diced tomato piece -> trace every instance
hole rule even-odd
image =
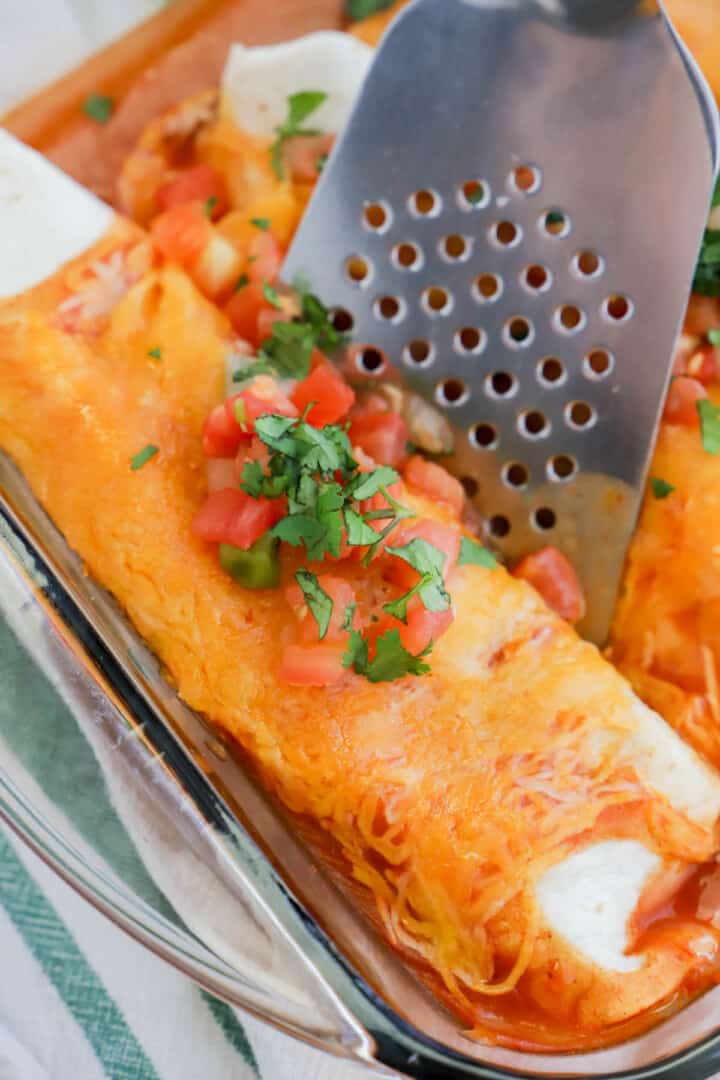
[[[311,646],[289,645],[284,650],[278,674],[281,680],[291,685],[322,687],[338,683],[348,673],[343,666],[342,660],[345,649],[343,645],[321,643]]]
[[[407,444],[409,436],[407,425],[400,415],[389,411],[372,413],[364,411],[351,417],[351,423],[349,434],[352,443],[359,446],[378,463],[397,467],[407,458]]]
[[[709,331],[720,328],[720,300],[716,297],[708,297],[697,294],[692,294],[690,300],[685,321],[685,333],[704,338]]]
[[[297,385],[292,395],[292,400],[301,413],[312,403],[307,419],[310,424],[318,428],[330,424],[335,424],[347,415],[355,400],[355,393],[342,377],[329,363],[325,362],[315,367],[308,376]]]
[[[284,164],[294,181],[300,183],[311,183],[315,181],[322,170],[321,159],[330,153],[335,141],[335,136],[331,134],[323,134],[315,136],[298,136],[288,139],[283,146],[283,158]]]
[[[255,422],[258,418],[270,413],[290,417],[298,417],[298,409],[282,392],[272,376],[260,375],[255,378],[250,387],[234,395],[224,403],[229,422],[237,424],[241,438],[253,435]],[[238,419],[238,412],[245,413],[241,423]],[[242,409],[238,408],[241,401]]]
[[[267,500],[263,498],[255,499],[238,488],[226,488],[210,494],[193,522],[192,529],[196,536],[205,541],[229,544],[247,550],[284,516],[287,502],[283,499]]]
[[[719,369],[718,362],[718,351],[711,344],[704,344],[694,351],[687,361],[685,374],[706,386],[718,380]]]
[[[233,292],[224,309],[236,333],[247,342],[254,346],[258,346],[261,342],[258,331],[259,315],[265,310],[274,311],[265,298],[261,284],[251,282]]]
[[[245,463],[253,461],[258,461],[266,468],[270,459],[270,451],[265,445],[257,436],[253,436],[250,444],[241,444],[236,457],[233,463],[234,475],[235,480],[239,482]]]
[[[672,379],[666,400],[663,417],[666,422],[688,427],[699,427],[699,415],[697,409],[697,402],[708,397],[705,387],[696,379],[683,376]]]
[[[203,450],[206,457],[211,458],[232,458],[236,453],[244,435],[234,417],[229,415],[224,404],[220,404],[213,409],[205,421],[202,438]]]
[[[451,607],[441,612],[431,612],[426,609],[420,599],[416,597],[408,604],[407,619],[407,625],[400,622],[394,621],[394,628],[398,629],[401,641],[405,648],[415,656],[425,650],[431,642],[435,643],[447,631],[454,620],[454,615]]]
[[[287,313],[278,309],[271,305],[265,303],[258,313],[256,328],[256,335],[257,341],[261,344],[266,341],[272,336],[275,323],[282,321],[289,321],[289,317]]]
[[[423,539],[443,553],[445,557],[443,575],[446,581],[456,565],[460,554],[461,535],[457,529],[445,524],[427,519],[424,519],[400,528],[391,533],[388,543],[393,547],[403,547],[416,538]],[[385,555],[386,563],[383,576],[405,590],[412,588],[419,579],[419,574],[408,563],[394,555]]]
[[[272,283],[278,278],[283,258],[283,254],[277,241],[270,230],[263,231],[258,229],[252,237],[248,246],[248,255],[247,272],[251,282],[261,285],[263,282]]]
[[[194,201],[200,201],[206,207],[210,198],[215,200],[210,215],[213,220],[223,216],[229,208],[229,200],[226,184],[223,175],[206,163],[201,163],[182,170],[176,177],[159,188],[155,197],[158,208],[163,211]]]
[[[406,483],[433,499],[446,503],[459,518],[463,510],[465,498],[464,490],[459,481],[440,465],[430,461],[418,455],[412,455],[405,467],[403,473]]]
[[[514,577],[527,581],[539,592],[546,604],[562,618],[573,624],[583,618],[586,608],[584,593],[574,568],[568,558],[556,548],[547,546],[523,558],[512,571]]]
[[[341,629],[348,607],[356,602],[355,591],[349,583],[341,578],[330,575],[318,575],[318,584],[330,597],[333,603],[332,615],[324,641],[328,643],[346,642],[348,631]],[[296,613],[300,613],[299,641],[304,644],[316,644],[319,640],[319,628],[314,616],[306,607],[302,591],[297,583],[293,583],[286,591],[289,603]]]
[[[204,211],[201,203],[193,202],[175,206],[156,218],[151,227],[151,238],[155,247],[167,258],[175,261],[186,267],[190,266],[199,257],[212,235],[212,227]]]

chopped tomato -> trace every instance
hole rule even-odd
[[[451,607],[441,612],[431,612],[426,609],[420,599],[416,597],[408,604],[407,619],[407,625],[395,621],[395,626],[399,631],[401,642],[408,651],[415,655],[420,653],[427,648],[430,643],[434,643],[447,631],[454,620],[454,615]]]
[[[445,557],[443,575],[446,581],[456,564],[460,553],[461,536],[457,529],[445,524],[427,519],[423,519],[396,530],[391,534],[388,542],[391,547],[403,547],[416,538],[423,539],[443,553]],[[386,562],[384,576],[402,589],[411,589],[419,579],[419,573],[402,559],[393,555],[385,555]]]
[[[277,241],[271,231],[258,229],[252,237],[248,246],[247,274],[251,282],[262,285],[263,282],[272,283],[278,278],[283,258],[283,254]]]
[[[201,163],[182,170],[170,181],[159,188],[155,197],[158,208],[163,212],[173,207],[195,201],[200,201],[205,209],[209,204],[209,200],[214,199],[209,216],[214,220],[224,215],[230,207],[226,184],[223,175],[206,163]]]
[[[340,681],[347,673],[342,662],[345,649],[343,645],[338,645],[322,643],[310,646],[289,645],[284,650],[279,670],[279,677],[288,684],[296,686],[309,686],[322,687],[332,685]]]
[[[408,485],[415,488],[433,499],[446,503],[455,513],[459,517],[463,510],[465,498],[464,490],[459,481],[448,472],[445,468],[418,455],[413,455],[409,460],[403,472],[404,478]]]
[[[265,311],[276,314],[280,314],[266,301],[261,283],[251,282],[234,291],[225,307],[225,311],[236,333],[242,338],[254,346],[259,346],[262,340],[258,330],[261,313]]]
[[[270,451],[265,445],[257,436],[253,436],[250,444],[241,444],[234,462],[232,463],[234,471],[234,479],[239,482],[245,463],[253,461],[259,461],[265,469],[269,463],[270,455]]]
[[[231,544],[246,551],[285,515],[286,503],[284,499],[267,500],[263,498],[255,499],[238,488],[226,488],[211,493],[193,521],[193,532],[201,539],[209,542]]]
[[[359,446],[378,463],[398,467],[407,456],[407,445],[409,434],[406,423],[399,414],[391,412],[368,412],[364,410],[352,416],[349,434],[352,443]]]
[[[289,317],[287,313],[273,306],[266,303],[260,310],[257,317],[256,332],[257,341],[261,344],[272,337],[275,323],[285,321],[289,321]]]
[[[666,422],[688,427],[699,427],[699,415],[697,409],[697,401],[707,398],[707,392],[702,383],[695,379],[683,376],[678,376],[672,380],[666,400],[663,417]]]
[[[292,400],[301,413],[312,403],[307,419],[312,426],[319,427],[336,423],[346,416],[355,401],[355,394],[342,377],[329,363],[322,363],[315,367],[308,376],[297,385],[292,395]]]
[[[262,375],[256,377],[248,388],[234,395],[225,402],[225,408],[229,421],[238,425],[240,438],[247,438],[253,434],[255,422],[258,418],[270,413],[290,417],[298,417],[297,408],[282,392],[276,382],[271,376]]]
[[[234,417],[229,415],[224,404],[220,404],[214,408],[205,420],[202,438],[203,450],[206,457],[211,458],[233,458],[244,436]]]
[[[583,618],[586,608],[584,593],[574,568],[568,558],[556,548],[547,546],[523,558],[512,571],[514,577],[527,581],[539,592],[545,603],[562,618],[572,624]]]
[[[316,180],[322,169],[322,159],[331,152],[336,136],[329,134],[321,134],[316,136],[298,136],[288,139],[283,146],[283,158],[285,166],[295,182],[302,183],[311,183]]]
[[[333,603],[333,609],[324,642],[331,643],[346,642],[348,633],[342,626],[348,608],[356,602],[356,594],[351,585],[343,579],[330,575],[318,575],[318,582],[323,591],[329,595]],[[319,642],[319,627],[313,615],[307,608],[302,590],[294,582],[286,591],[287,598],[294,611],[300,618],[299,639],[302,644],[313,644]]]
[[[717,381],[719,372],[718,359],[718,351],[711,344],[705,344],[696,349],[687,361],[686,368],[684,374],[700,382],[705,386]]]
[[[200,255],[212,236],[212,227],[204,211],[202,203],[194,202],[174,206],[156,218],[151,227],[151,238],[155,247],[167,258],[175,261],[186,267],[191,266]]]
[[[709,331],[720,328],[720,300],[716,297],[708,297],[697,294],[692,294],[690,299],[685,322],[685,333],[704,338]]]

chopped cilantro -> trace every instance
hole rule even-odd
[[[407,610],[410,600],[421,591],[424,587],[432,584],[433,580],[432,575],[428,573],[422,575],[416,585],[403,595],[394,601],[388,603],[383,606],[384,611],[405,624],[407,623]]]
[[[212,218],[215,208],[218,203],[218,197],[212,194],[205,202],[203,207],[205,215],[208,219]]]
[[[371,683],[390,682],[409,674],[420,675],[428,673],[431,667],[423,660],[432,652],[432,643],[418,655],[411,654],[403,645],[398,630],[389,630],[377,639],[375,656],[372,661],[368,661],[368,642],[356,631],[351,631],[349,647],[343,658],[344,666],[353,668],[356,673],[364,675]]]
[[[344,667],[348,669],[352,669],[358,674],[365,674],[368,666],[368,657],[369,647],[368,642],[361,633],[355,630],[351,629],[349,638],[348,649],[343,655],[342,662]]]
[[[261,217],[258,217],[250,219],[250,223],[259,229],[263,231],[267,231],[271,228],[271,223],[270,219]],[[254,257],[256,260],[257,256]]]
[[[295,574],[295,578],[302,591],[306,603],[318,626],[320,640],[324,639],[328,630],[334,606],[332,598],[322,589],[315,574],[305,569],[298,569]]]
[[[675,487],[671,484],[663,479],[655,477],[651,477],[650,481],[652,493],[655,499],[662,500],[668,497],[671,493],[675,491]]]
[[[277,290],[267,282],[263,282],[262,291],[265,298],[276,310],[282,310],[282,305]]]
[[[290,95],[287,100],[288,106],[287,116],[285,122],[276,128],[277,137],[270,150],[273,170],[278,179],[284,179],[285,174],[282,157],[284,145],[288,139],[297,136],[308,136],[320,134],[317,129],[303,129],[302,125],[327,99],[327,94],[322,91],[307,90]]]
[[[357,607],[357,603],[352,603],[347,606],[345,611],[341,626],[341,629],[345,631],[351,631]]]
[[[257,498],[261,497],[264,493],[264,484],[266,477],[262,464],[258,461],[249,461],[244,464],[241,475],[240,484],[240,488],[252,497]]]
[[[368,473],[359,474],[355,479],[348,484],[348,492],[355,500],[362,501],[370,498],[376,494],[384,487],[391,485],[399,480],[399,474],[391,466],[380,466]]]
[[[97,123],[104,124],[108,122],[111,117],[114,110],[115,102],[111,96],[96,93],[88,95],[83,104],[84,114]]]
[[[378,534],[364,519],[360,514],[349,508],[345,508],[344,513],[344,517],[347,534],[347,538],[349,546],[364,546],[373,545],[378,540]]]
[[[715,407],[709,399],[698,400],[696,404],[700,418],[702,443],[705,451],[712,455],[720,454],[720,407]]]
[[[148,444],[143,449],[133,456],[130,463],[130,467],[132,471],[136,471],[143,467],[145,464],[159,452],[159,448],[152,444]]]
[[[720,230],[707,228],[704,234],[693,283],[693,290],[698,293],[710,296],[720,296]],[[720,179],[717,180],[711,203],[711,208],[720,205]]]
[[[322,173],[324,169],[328,159],[329,155],[325,153],[319,156],[316,162],[316,169],[318,173]]]
[[[461,543],[460,553],[458,561],[458,566],[467,565],[477,565],[489,569],[493,569],[497,567],[497,561],[490,551],[475,541],[463,536]]]
[[[391,6],[394,0],[347,0],[346,6],[348,15],[351,20],[355,21],[364,19],[375,13],[385,9]]]
[[[266,361],[259,360],[251,363],[244,367],[240,368],[233,373],[232,381],[238,383],[245,382],[261,374],[272,374],[273,370]]]
[[[311,357],[315,343],[315,339],[311,328],[302,323],[278,321],[274,324],[271,337],[262,344],[261,355],[281,377],[303,379],[309,374]]]
[[[246,287],[249,283],[250,279],[247,273],[242,273],[238,278],[234,286],[233,292],[237,292]]]
[[[413,538],[410,542],[400,547],[386,547],[387,553],[401,559],[407,563],[421,575],[419,586],[413,593],[417,592],[425,608],[432,612],[446,611],[450,604],[450,597],[444,586],[443,571],[446,560],[446,555],[429,542],[419,538]]]
[[[720,345],[720,329],[710,329],[707,334],[707,338],[710,344],[716,347]]]
[[[161,348],[158,345],[149,349],[147,353],[148,357],[156,360],[160,360],[162,356]]]

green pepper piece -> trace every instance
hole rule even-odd
[[[245,550],[229,544],[220,544],[219,549],[219,558],[222,568],[240,584],[249,589],[261,589],[277,587],[280,577],[279,559],[277,553],[279,541],[268,532],[249,549]]]

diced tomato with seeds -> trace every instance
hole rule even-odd
[[[224,308],[227,316],[237,334],[246,341],[257,348],[261,343],[261,338],[258,330],[261,313],[266,311],[278,314],[266,300],[260,283],[251,282],[234,291]]]
[[[312,403],[312,407],[307,415],[308,422],[318,428],[330,424],[336,424],[348,413],[355,401],[355,393],[338,372],[326,361],[314,367],[310,374],[297,385],[292,394],[292,400],[301,413]]]
[[[357,601],[355,591],[349,583],[343,579],[330,575],[318,575],[318,584],[330,597],[333,603],[333,609],[324,641],[328,643],[347,642],[347,631],[342,628],[347,609]],[[312,613],[307,609],[302,591],[296,582],[285,591],[289,602],[296,613],[301,612],[299,639],[302,644],[313,644],[319,641],[319,627]]]
[[[298,409],[282,392],[272,376],[257,376],[250,387],[230,397],[224,404],[230,422],[238,424],[241,436],[248,437],[254,433],[256,420],[260,417],[269,414],[275,414],[294,418],[298,416]]]
[[[446,503],[455,513],[459,517],[463,510],[465,499],[464,489],[458,480],[439,464],[428,460],[418,455],[413,455],[407,463],[403,471],[403,475],[407,484],[433,499]]]
[[[708,397],[705,387],[696,379],[683,376],[678,376],[671,381],[665,404],[663,417],[666,422],[688,427],[699,427],[699,415],[697,409],[697,402]]]
[[[315,181],[322,170],[320,163],[322,158],[330,153],[335,141],[335,135],[324,133],[316,136],[297,136],[286,140],[283,147],[283,162],[294,181],[298,183],[311,183]]]
[[[345,649],[344,645],[327,644],[323,642],[312,646],[294,645],[285,646],[278,674],[281,680],[293,686],[325,687],[339,682],[348,674],[342,662]]]
[[[407,456],[407,445],[409,433],[406,423],[400,415],[392,412],[363,412],[350,416],[351,422],[349,432],[351,443],[357,445],[379,463],[396,467],[400,466]]]
[[[181,171],[171,180],[159,188],[155,197],[158,208],[163,211],[194,201],[200,201],[207,216],[206,208],[209,200],[214,199],[210,215],[213,220],[224,215],[230,207],[226,183],[222,174],[206,163],[199,163]]]
[[[232,458],[236,453],[244,435],[234,417],[229,415],[224,404],[220,404],[213,409],[206,419],[203,430],[202,443],[205,456],[209,458]]]
[[[201,203],[193,202],[174,206],[155,219],[151,227],[151,238],[154,245],[162,255],[187,267],[193,264],[202,252],[212,235],[212,226],[205,213]]]
[[[238,488],[226,488],[210,494],[193,521],[192,529],[195,535],[208,542],[229,544],[247,550],[286,514],[286,499],[267,500],[263,498],[255,499]]]
[[[523,558],[512,571],[514,577],[527,581],[538,591],[548,606],[562,618],[572,624],[583,618],[586,608],[584,593],[574,568],[569,559],[555,547],[547,546]]]
[[[718,360],[718,352],[715,347],[708,343],[699,347],[687,360],[685,374],[706,386],[718,380],[719,369]]]
[[[270,230],[263,231],[258,229],[251,239],[248,248],[248,254],[247,273],[251,283],[262,285],[263,282],[272,283],[278,278],[283,260],[283,253],[276,239]]]
[[[403,547],[416,538],[424,540],[446,555],[443,574],[445,581],[456,566],[460,552],[461,536],[458,530],[442,523],[424,519],[400,528],[391,533],[388,543],[393,547]],[[384,577],[404,590],[412,588],[420,578],[418,572],[402,559],[396,556],[385,554]]]

